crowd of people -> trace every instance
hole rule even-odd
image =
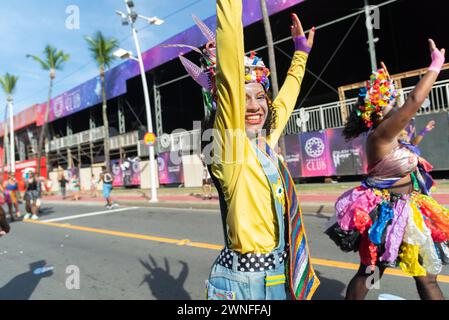
[[[89,196],[94,198],[98,198],[99,194],[98,189],[101,183],[103,188],[103,196],[106,201],[106,207],[110,209],[117,206],[117,204],[113,203],[111,199],[110,194],[113,188],[112,184],[113,180],[113,174],[103,166],[101,172],[97,178],[94,173],[91,175],[89,189]],[[76,174],[72,174],[71,178],[67,179],[64,173],[61,173],[58,178],[59,187],[62,199],[70,199],[76,201],[81,200],[81,185],[79,176]],[[67,196],[67,189],[68,185],[71,192],[70,196]]]
[[[51,187],[46,179],[36,175],[33,170],[26,170],[23,174],[22,179],[18,182],[14,174],[9,173],[0,185],[0,236],[4,235],[10,230],[8,221],[13,222],[19,220],[39,220],[39,211],[41,207],[43,193],[51,193]],[[102,181],[103,187],[103,196],[106,202],[106,209],[112,209],[118,206],[111,198],[112,185],[113,177],[112,173],[103,166],[102,171],[97,179],[93,173],[91,177],[90,197],[98,197],[98,186]],[[70,198],[78,202],[81,198],[81,186],[79,177],[74,173],[69,181],[63,172],[58,177],[59,186],[62,199]],[[23,202],[26,211],[23,216],[19,207]],[[67,196],[67,186],[69,186],[71,191],[70,197]],[[5,213],[4,206],[5,204],[7,208]]]

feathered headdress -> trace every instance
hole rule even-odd
[[[205,48],[201,50],[193,46],[182,44],[172,44],[164,45],[164,47],[186,47],[202,55],[200,61],[201,67],[181,55],[179,57],[182,64],[188,73],[203,89],[203,95],[205,103],[209,111],[211,111],[216,108],[215,98],[216,88],[215,75],[216,77],[216,46],[215,35],[207,26],[204,22],[194,15],[192,15],[193,19],[207,41]],[[254,82],[259,83],[264,87],[265,91],[268,91],[270,84],[269,78],[270,72],[263,62],[261,58],[257,57],[255,52],[251,52],[249,56],[245,56],[244,60],[245,70],[245,82],[250,83]]]

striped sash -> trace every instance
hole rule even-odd
[[[270,147],[264,138],[258,138],[257,145],[259,149],[269,156],[278,169],[284,185],[286,198],[286,211],[288,223],[289,262],[286,270],[289,282],[292,299],[297,300],[310,300],[320,283],[311,263],[306,233],[302,218],[302,213],[297,195],[297,191],[292,177],[287,167]]]

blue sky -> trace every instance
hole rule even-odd
[[[98,70],[89,53],[84,37],[100,30],[108,37],[112,36],[120,40],[120,47],[135,52],[135,47],[131,35],[131,30],[129,26],[122,26],[119,17],[115,14],[115,10],[127,11],[123,0],[17,0],[13,1],[2,1],[2,9],[0,13],[0,74],[3,75],[7,72],[19,76],[17,87],[14,97],[14,114],[36,103],[41,103],[47,100],[49,78],[48,72],[41,69],[38,63],[25,57],[27,53],[41,56],[45,45],[50,44],[70,54],[70,60],[66,63],[61,71],[57,71],[54,89],[54,96],[76,86],[81,83],[94,77],[98,74]],[[144,28],[146,24],[142,21],[137,24],[138,28],[143,28],[139,33],[142,49],[144,51],[193,25],[192,13],[204,19],[215,14],[215,1],[211,0],[134,0],[137,12],[150,17],[155,16],[166,19],[162,26],[151,26]],[[65,26],[69,16],[66,12],[67,7],[72,5],[78,6],[80,15],[80,29],[71,30]],[[1,91],[0,96],[0,122],[4,116],[5,95]],[[121,63],[118,59],[114,65]]]

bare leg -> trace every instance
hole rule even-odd
[[[419,296],[423,300],[443,300],[445,299],[441,290],[437,282],[437,276],[432,274],[427,274],[426,276],[418,277],[414,277]]]
[[[11,219],[11,221],[14,221],[15,220],[12,208],[12,203],[8,203],[8,213]]]
[[[10,231],[10,227],[6,219],[6,217],[2,207],[0,205],[0,231],[7,233]]]
[[[19,208],[18,202],[15,202],[14,205],[16,212],[16,217],[19,218],[20,218],[21,214]]]
[[[31,204],[30,200],[26,200],[26,206],[25,204],[26,210],[26,212],[31,214],[32,212]]]
[[[32,214],[37,215],[38,211],[38,209],[36,201],[33,201],[32,204],[31,208]]]
[[[212,199],[212,192],[211,194],[212,189],[210,184],[207,184],[206,187],[207,197],[210,199]]]
[[[364,265],[360,264],[359,269],[348,285],[345,300],[361,300],[365,299],[365,298],[368,293],[369,289],[368,285],[372,284],[370,283],[367,284],[368,278],[373,276],[374,272],[372,272],[370,268]],[[385,267],[381,267],[377,266],[376,268],[379,273],[379,281],[385,271]]]

